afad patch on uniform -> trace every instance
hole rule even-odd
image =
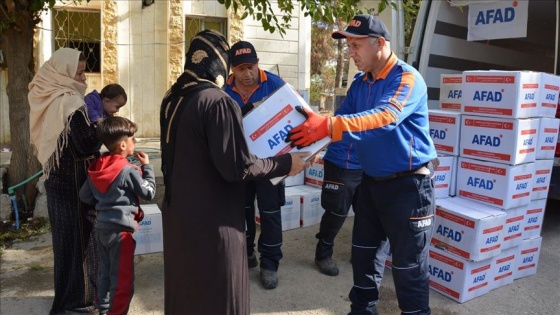
[[[415,230],[419,230],[423,229],[432,225],[432,217],[426,217],[418,220],[411,220],[411,224],[413,229]]]
[[[394,98],[392,98],[388,100],[389,104],[390,104],[394,107],[400,112],[402,112],[403,106],[403,104],[401,102]]]

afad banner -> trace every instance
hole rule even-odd
[[[499,1],[473,2],[469,3],[468,24],[468,41],[475,41],[495,39],[516,38],[522,38],[527,36],[528,6],[529,0],[520,0],[516,1],[504,0]]]

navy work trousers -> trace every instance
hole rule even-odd
[[[250,256],[254,253],[254,244],[256,235],[255,214],[255,198],[256,198],[260,216],[261,231],[258,241],[258,251],[260,254],[260,268],[270,270],[277,271],[279,262],[283,256],[281,249],[282,241],[282,235],[281,208],[285,203],[285,188],[283,182],[273,186],[268,179],[246,182],[245,187],[245,204],[246,226],[247,254]]]
[[[322,260],[333,255],[334,240],[345,221],[349,211],[350,206],[356,207],[357,195],[363,172],[361,169],[348,169],[340,168],[330,161],[324,160],[324,177],[321,196],[321,204],[325,211],[321,219],[319,233],[315,235],[318,241],[316,248],[315,259]]]
[[[429,175],[410,175],[387,180],[378,181],[364,174],[354,221],[352,240],[352,261],[354,285],[349,294],[352,315],[363,314],[377,314],[377,304],[379,300],[379,281],[373,281],[375,275],[382,273],[379,269],[384,266],[375,263],[377,253],[386,237],[389,240],[392,254],[392,270],[398,303],[403,314],[430,314],[429,296],[428,249],[432,233],[435,205],[433,182]]]

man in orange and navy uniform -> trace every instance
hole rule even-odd
[[[247,251],[249,268],[254,268],[259,264],[254,249],[254,243],[256,235],[255,214],[255,197],[257,200],[260,217],[261,232],[258,242],[258,250],[260,254],[261,282],[265,289],[273,289],[277,287],[278,283],[277,271],[282,254],[281,248],[282,242],[282,229],[280,208],[285,204],[285,190],[283,181],[275,186],[268,180],[247,181],[245,188],[246,192],[245,196]],[[233,98],[241,107],[243,116],[279,88],[285,84],[280,77],[270,72],[260,69],[258,64],[259,60],[254,47],[250,42],[240,41],[232,46],[230,50],[230,59],[233,73],[229,77],[224,91]]]
[[[305,122],[291,130],[287,139],[293,146],[304,147],[327,136],[331,137],[333,141],[349,141],[355,144],[359,163],[362,167],[363,173],[355,214],[352,241],[352,261],[354,284],[350,292],[351,314],[378,314],[377,307],[383,264],[377,264],[376,254],[380,251],[384,240],[388,238],[392,254],[392,272],[399,306],[403,314],[430,314],[428,250],[432,233],[435,206],[432,162],[437,156],[429,131],[427,96],[427,87],[422,77],[413,67],[398,59],[390,48],[390,35],[384,23],[379,19],[370,15],[356,15],[344,31],[337,31],[332,34],[333,39],[346,39],[349,55],[361,72],[354,80],[341,107],[351,106],[351,112],[327,118],[300,107],[296,109],[307,118]]]

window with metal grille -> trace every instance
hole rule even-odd
[[[187,16],[185,20],[185,53],[189,49],[191,41],[197,33],[203,30],[208,29],[214,30],[219,32],[223,34],[227,39],[226,29],[227,19],[223,18],[214,18],[191,16]]]
[[[65,8],[56,9],[52,9],[53,41],[54,50],[64,47],[67,47],[81,50],[87,59],[86,72],[100,72],[101,66],[101,15],[99,11],[68,10]]]

